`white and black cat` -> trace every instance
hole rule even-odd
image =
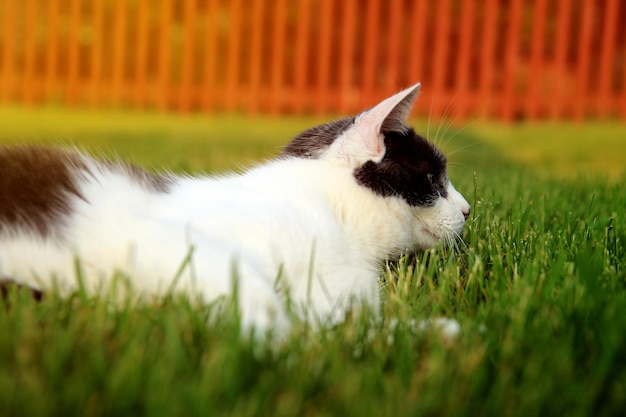
[[[470,212],[470,204],[453,188],[446,173],[446,159],[437,148],[405,125],[419,88],[419,83],[387,99],[359,115],[318,126],[304,132],[290,142],[279,157],[246,172],[219,177],[199,176],[155,175],[123,163],[97,160],[73,150],[28,146],[0,147],[0,277],[40,291],[55,285],[63,290],[77,289],[75,260],[81,261],[83,283],[88,291],[105,290],[116,270],[129,276],[136,291],[142,294],[161,294],[174,289],[201,296],[208,302],[232,292],[236,279],[238,303],[244,326],[262,330],[270,328],[287,329],[291,325],[285,307],[286,293],[296,311],[323,320],[341,320],[355,301],[377,307],[379,300],[379,278],[381,263],[405,253],[456,240]]]

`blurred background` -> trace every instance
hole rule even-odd
[[[73,133],[46,125],[36,132],[22,126],[45,122],[46,116],[35,109],[51,107],[76,111],[148,113],[164,118],[174,114],[201,115],[205,117],[256,116],[323,117],[355,113],[420,80],[422,88],[414,115],[436,121],[446,117],[454,127],[477,122],[504,123],[542,121],[562,123],[552,130],[562,132],[570,122],[603,122],[613,158],[620,173],[623,160],[611,146],[621,141],[621,123],[626,117],[626,2],[619,0],[158,0],[0,0],[0,121],[4,137],[48,135],[62,135],[73,141]],[[65,111],[48,117],[79,126]],[[486,138],[503,136],[502,130],[489,128],[477,135]],[[93,124],[116,124],[110,121],[91,116]]]
[[[607,117],[626,118],[626,2],[615,0],[203,0],[0,0],[0,99],[5,102],[33,105],[45,103],[186,111],[296,114],[355,112],[419,80],[424,84],[418,111],[440,117],[451,102],[459,119],[478,117],[508,121],[522,119]]]

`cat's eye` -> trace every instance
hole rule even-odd
[[[432,173],[427,173],[426,175],[429,182],[432,184],[434,183],[434,174]]]

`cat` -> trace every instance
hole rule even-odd
[[[0,277],[40,292],[52,287],[73,292],[81,285],[92,294],[108,286],[116,270],[131,278],[134,289],[141,294],[163,294],[174,290],[200,296],[206,303],[235,293],[242,326],[258,331],[288,331],[292,325],[291,314],[323,322],[338,323],[357,304],[378,308],[381,265],[388,259],[458,239],[470,212],[470,205],[452,185],[446,172],[446,158],[437,148],[406,124],[420,86],[415,84],[357,115],[314,127],[293,138],[278,157],[242,173],[217,176],[188,176],[169,173],[153,174],[123,162],[97,160],[76,150],[32,145],[0,147]],[[77,280],[77,260],[81,270],[81,280]]]

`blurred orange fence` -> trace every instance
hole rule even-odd
[[[439,118],[448,110],[456,119],[489,118],[507,121],[538,118],[579,119],[590,117],[626,119],[626,0],[153,0],[0,0],[0,102],[31,105],[43,103],[188,111],[289,114],[353,113],[418,80],[423,85],[417,111]]]

